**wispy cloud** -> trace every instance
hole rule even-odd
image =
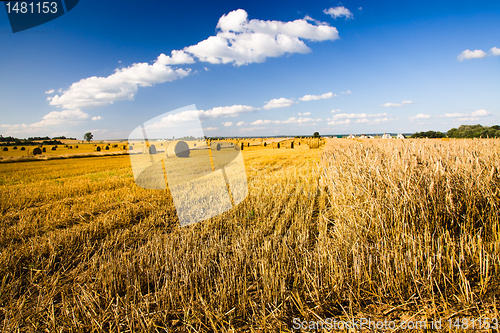
[[[45,94],[51,94],[55,92],[55,90],[53,89],[49,89],[51,90],[45,91]]]
[[[233,122],[223,122],[223,124],[222,122],[223,126],[228,127],[233,125]]]
[[[340,113],[338,114],[334,114],[331,119],[326,119],[329,121],[327,125],[331,125],[350,124],[354,119],[357,123],[370,122],[379,122],[391,120],[387,117],[387,113],[370,114],[362,113]]]
[[[281,98],[277,99],[273,99],[266,103],[263,108],[266,109],[279,108],[288,107],[296,103],[293,100],[284,98]]]
[[[332,18],[336,19],[339,17],[344,17],[347,19],[345,20],[352,19],[353,15],[350,10],[346,8],[343,6],[339,6],[337,7],[333,7],[326,9],[323,10],[324,14],[331,15]]]
[[[405,100],[407,101],[403,101],[400,103],[386,103],[379,106],[386,107],[402,107],[409,104],[412,104],[416,103],[410,100]]]
[[[321,95],[306,95],[298,99],[301,101],[309,101],[314,100],[327,99],[332,98],[337,96],[338,95],[331,93],[333,92],[329,92]]]
[[[410,120],[414,120],[427,119],[431,118],[431,116],[426,114],[420,113],[415,116],[407,118]]]
[[[307,112],[301,113],[299,111],[298,115],[301,116],[308,116],[312,114],[309,112]]]
[[[292,117],[291,117],[286,120],[264,120],[260,119],[251,123],[251,125],[258,125],[279,124],[301,124],[310,123],[323,120],[320,118],[316,119],[299,117],[300,118]]]
[[[487,57],[488,55],[487,53],[481,50],[477,49],[473,51],[471,51],[468,49],[459,54],[457,57],[458,61],[462,62],[463,60],[470,59],[481,59]]]

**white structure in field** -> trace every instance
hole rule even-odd
[[[386,133],[384,133],[384,136],[383,134],[382,139],[392,139],[391,135]]]
[[[367,136],[363,134],[364,135],[362,135],[358,138],[362,139],[366,139],[367,137]]]
[[[402,134],[397,134],[397,139],[405,139],[405,136]]]
[[[356,137],[352,134],[351,133],[348,137],[348,139],[353,139]]]

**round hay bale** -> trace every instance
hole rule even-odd
[[[133,150],[133,147],[131,146],[130,145],[128,149],[130,150]]]
[[[161,143],[161,146],[163,146],[163,143]]]
[[[109,146],[106,146],[105,149],[108,150],[110,149]]]
[[[187,143],[184,141],[178,140],[180,141],[174,141],[169,144],[166,150],[166,156],[171,158],[176,157],[189,157],[190,153],[189,147]]]
[[[245,149],[244,148],[244,144],[242,141],[241,146],[241,150]]]
[[[27,149],[25,147],[21,147],[20,149],[21,151],[25,151]]]
[[[289,149],[293,149],[294,147],[294,143],[293,141],[289,141],[285,143],[285,148]]]
[[[79,148],[78,144],[77,146],[76,144],[75,148]]]
[[[38,155],[42,154],[42,150],[38,147],[36,147],[33,151],[33,155]]]
[[[116,148],[118,148],[118,146],[119,145],[115,144],[111,147]]]
[[[42,150],[42,152],[46,152],[46,147],[43,147]]]
[[[193,147],[196,147],[196,143],[192,144],[195,146]]]
[[[4,151],[8,151],[8,147],[3,147],[2,151],[3,150]]]
[[[221,146],[220,143],[215,143],[211,145],[211,149],[219,151],[221,150]]]
[[[319,139],[310,139],[308,143],[310,149],[315,149],[319,148],[320,144]]]
[[[99,146],[97,146],[96,151],[99,152],[101,151],[101,147]]]
[[[267,142],[263,142],[263,146],[266,147],[267,146]]]
[[[55,147],[51,147],[51,150],[54,151],[58,148]]]
[[[250,143],[248,141],[247,146],[248,147],[250,147]]]
[[[72,149],[73,149],[73,146],[70,146],[67,148]]]
[[[152,155],[157,153],[155,145],[150,145],[149,150],[149,154],[150,154]]]
[[[15,146],[14,145],[13,150],[17,150],[18,148],[19,147]]]
[[[281,147],[280,142],[273,142],[272,145],[273,149],[279,149]]]

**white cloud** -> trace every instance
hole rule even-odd
[[[403,101],[400,103],[386,103],[379,106],[386,107],[402,107],[408,104],[414,104],[416,103],[410,100],[406,100],[408,101]]]
[[[267,109],[277,108],[288,107],[292,105],[296,103],[293,100],[284,98],[280,98],[278,99],[273,99],[266,104],[266,105],[262,108]]]
[[[209,128],[204,128],[205,131],[214,131],[219,129],[216,127],[207,127]]]
[[[101,116],[96,116],[98,117],[95,116],[90,119],[93,121],[95,121],[103,119]]]
[[[311,123],[317,121],[322,121],[322,119],[318,118],[319,119],[307,118],[298,117],[300,118],[292,117],[291,117],[286,120],[264,120],[260,119],[251,123],[250,125],[257,125],[278,124],[302,124]]]
[[[151,65],[144,63],[136,63],[126,68],[116,69],[114,73],[106,77],[99,77],[93,76],[79,81],[72,84],[68,90],[63,92],[62,96],[56,95],[51,99],[50,105],[60,106],[67,109],[74,109],[98,107],[104,106],[120,100],[132,100],[139,87],[144,87],[175,80],[185,77],[189,74],[190,69],[173,69],[172,67],[162,64],[158,59]]]
[[[345,92],[340,92],[340,94],[351,94],[353,93],[349,90]]]
[[[239,114],[252,112],[259,109],[250,106],[242,105],[234,105],[232,106],[216,107],[212,109],[204,111],[202,110],[199,111],[199,115],[201,119],[207,118],[230,117],[235,117],[239,115]]]
[[[494,56],[500,56],[500,48],[494,47],[490,49],[490,53]]]
[[[167,56],[163,53],[159,55],[156,61],[158,64],[165,65],[169,65],[190,64],[195,63],[194,59],[187,53],[181,50],[174,50],[171,52],[171,56]]]
[[[339,7],[332,7],[328,9],[323,10],[324,13],[330,15],[331,15],[332,18],[336,19],[339,17],[345,17],[347,21],[347,19],[352,19],[353,17],[353,15],[350,10],[342,6],[337,6]]]
[[[457,58],[460,62],[466,59],[483,58],[488,56],[489,55],[485,52],[477,49],[473,51],[470,51],[469,48],[458,55]]]
[[[333,113],[339,112],[342,110],[340,109],[334,109],[329,112]]]
[[[184,48],[184,51],[194,55],[201,61],[217,64],[232,63],[239,66],[251,63],[260,63],[265,61],[267,57],[278,57],[285,54],[302,53],[307,53],[311,51],[301,39],[316,41],[335,40],[339,38],[337,29],[326,24],[315,25],[310,23],[305,19],[300,19],[288,22],[274,21],[267,21],[255,19],[249,20],[247,12],[241,8],[222,16],[217,25],[218,30],[216,36],[212,36],[194,45]]]
[[[65,110],[61,111],[53,111],[47,114],[43,117],[41,121],[35,123],[29,124],[16,124],[12,125],[4,124],[0,125],[0,127],[7,130],[7,135],[19,133],[31,133],[37,130],[44,130],[49,129],[56,126],[67,126],[76,125],[88,120],[90,116],[86,113],[80,110]]]
[[[472,112],[471,116],[476,117],[490,116],[492,114],[488,111],[483,109],[482,109]]]
[[[387,116],[387,113],[370,114],[362,113],[341,113],[339,114],[334,114],[331,119],[327,119],[330,120],[332,120],[352,118],[371,118],[382,117]]]
[[[328,122],[328,125],[342,125],[342,124],[346,125],[351,123],[351,120],[349,119],[344,120],[332,121]]]
[[[267,128],[265,127],[253,127],[251,128],[242,128],[238,130],[241,132],[250,132],[260,130],[264,130]]]
[[[233,125],[233,122],[223,122],[223,124],[222,122],[223,126],[228,127]]]
[[[242,121],[239,122],[235,125],[238,126],[243,126],[241,125],[246,124]]]
[[[418,114],[415,116],[407,118],[411,120],[422,119],[427,119],[431,118],[431,116],[426,114],[421,113],[419,114]]]
[[[55,92],[55,90],[53,89],[51,89],[47,91],[46,90],[45,94],[51,94]]]
[[[312,114],[309,112],[307,112],[301,113],[299,111],[298,115],[301,116],[308,116]]]
[[[459,118],[458,120],[468,121],[469,120],[479,120],[478,116],[479,117],[481,117],[490,116],[491,114],[489,111],[482,109],[474,111],[470,114],[452,113],[447,113],[443,115],[439,116],[441,117],[448,118]]]
[[[329,92],[321,95],[306,95],[300,98],[299,99],[299,100],[304,101],[318,100],[323,99],[327,99],[332,98],[337,96],[338,95],[331,93],[333,92]]]

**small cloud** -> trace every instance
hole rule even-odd
[[[46,90],[45,94],[51,94],[55,92],[55,90],[53,89],[51,89],[47,91]]]
[[[306,95],[298,99],[301,101],[309,101],[314,100],[327,99],[332,98],[337,96],[338,95],[331,93],[333,92],[329,92],[321,95]]]
[[[351,94],[353,93],[349,90],[345,92],[340,92],[340,94]]]
[[[203,67],[205,71],[210,71],[210,69],[206,67]]]
[[[471,116],[476,117],[490,116],[492,114],[488,111],[483,109],[482,109],[472,112]]]
[[[246,124],[242,121],[239,122],[235,125],[238,126],[243,126],[241,125]]]
[[[309,112],[307,112],[301,113],[299,111],[298,115],[301,116],[308,116],[312,114]]]
[[[464,51],[457,56],[458,61],[462,62],[463,60],[468,59],[472,59],[479,58],[481,59],[486,57],[489,55],[485,52],[477,49],[473,51],[471,51],[468,49]]]
[[[342,110],[340,109],[334,109],[329,112],[333,113],[339,112]]]
[[[347,19],[351,19],[353,18],[353,14],[350,11],[350,10],[342,6],[337,6],[339,7],[332,7],[328,9],[323,10],[324,13],[330,15],[331,15],[332,18],[336,19],[339,17],[345,17],[347,21]]]
[[[119,59],[118,63],[122,63],[121,59],[120,61]]]
[[[364,8],[360,7],[358,9],[359,11],[363,11],[361,10]]]
[[[407,119],[412,120],[423,119],[427,119],[431,118],[431,116],[426,114],[420,113],[413,117],[410,117]]]
[[[223,122],[222,124],[226,127],[232,126],[233,124],[233,122]]]
[[[405,100],[407,101],[403,101],[400,103],[391,103],[389,102],[381,105],[379,106],[386,107],[402,107],[408,104],[414,104],[416,103],[410,100]]]
[[[494,47],[490,49],[490,53],[494,56],[500,56],[500,48]]]
[[[293,100],[284,98],[280,98],[278,99],[274,99],[268,102],[267,103],[263,108],[265,109],[280,108],[284,107],[288,107],[296,103]]]
[[[96,116],[98,117],[95,116],[90,119],[93,121],[95,121],[103,119],[101,116]]]
[[[216,127],[207,127],[209,128],[204,128],[204,130],[209,131],[214,131],[219,129]]]

